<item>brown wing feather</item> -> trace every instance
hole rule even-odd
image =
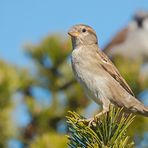
[[[116,45],[121,43],[125,41],[126,35],[127,37],[128,28],[124,28],[124,29],[117,33],[114,38],[113,38],[109,44],[107,44],[103,50],[105,53],[109,53],[107,52],[114,47]]]
[[[134,96],[134,94],[131,89],[127,83],[123,78],[117,69],[111,61],[102,51],[98,51],[97,53],[98,53],[102,60],[100,62],[101,65],[104,69],[106,71],[119,83],[120,83],[120,84],[127,92],[133,96]]]

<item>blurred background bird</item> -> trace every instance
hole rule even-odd
[[[133,17],[132,19],[127,26],[127,27],[124,28],[114,36],[112,40],[105,46],[104,51],[107,55],[108,54],[111,58],[116,55],[121,55],[127,58],[135,59],[138,58],[142,58],[145,62],[145,60],[148,61],[148,11],[138,11]]]

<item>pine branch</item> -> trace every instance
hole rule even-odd
[[[132,142],[127,134],[127,129],[134,119],[134,116],[131,114],[127,114],[123,112],[123,109],[116,108],[112,107],[110,107],[110,112],[105,114],[98,118],[95,118],[95,120],[91,126],[89,128],[88,123],[89,122],[85,122],[85,118],[81,116],[74,112],[69,112],[69,116],[67,116],[69,131],[69,136],[68,136],[70,148],[77,148],[75,147],[84,148],[130,148],[134,147],[134,142]],[[84,121],[81,120],[84,119]]]

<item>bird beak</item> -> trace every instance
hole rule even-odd
[[[79,36],[80,33],[76,31],[70,30],[68,33],[71,37],[75,37]]]

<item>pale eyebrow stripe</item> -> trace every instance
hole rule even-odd
[[[91,33],[96,36],[96,32],[90,28],[87,28],[87,30]]]

